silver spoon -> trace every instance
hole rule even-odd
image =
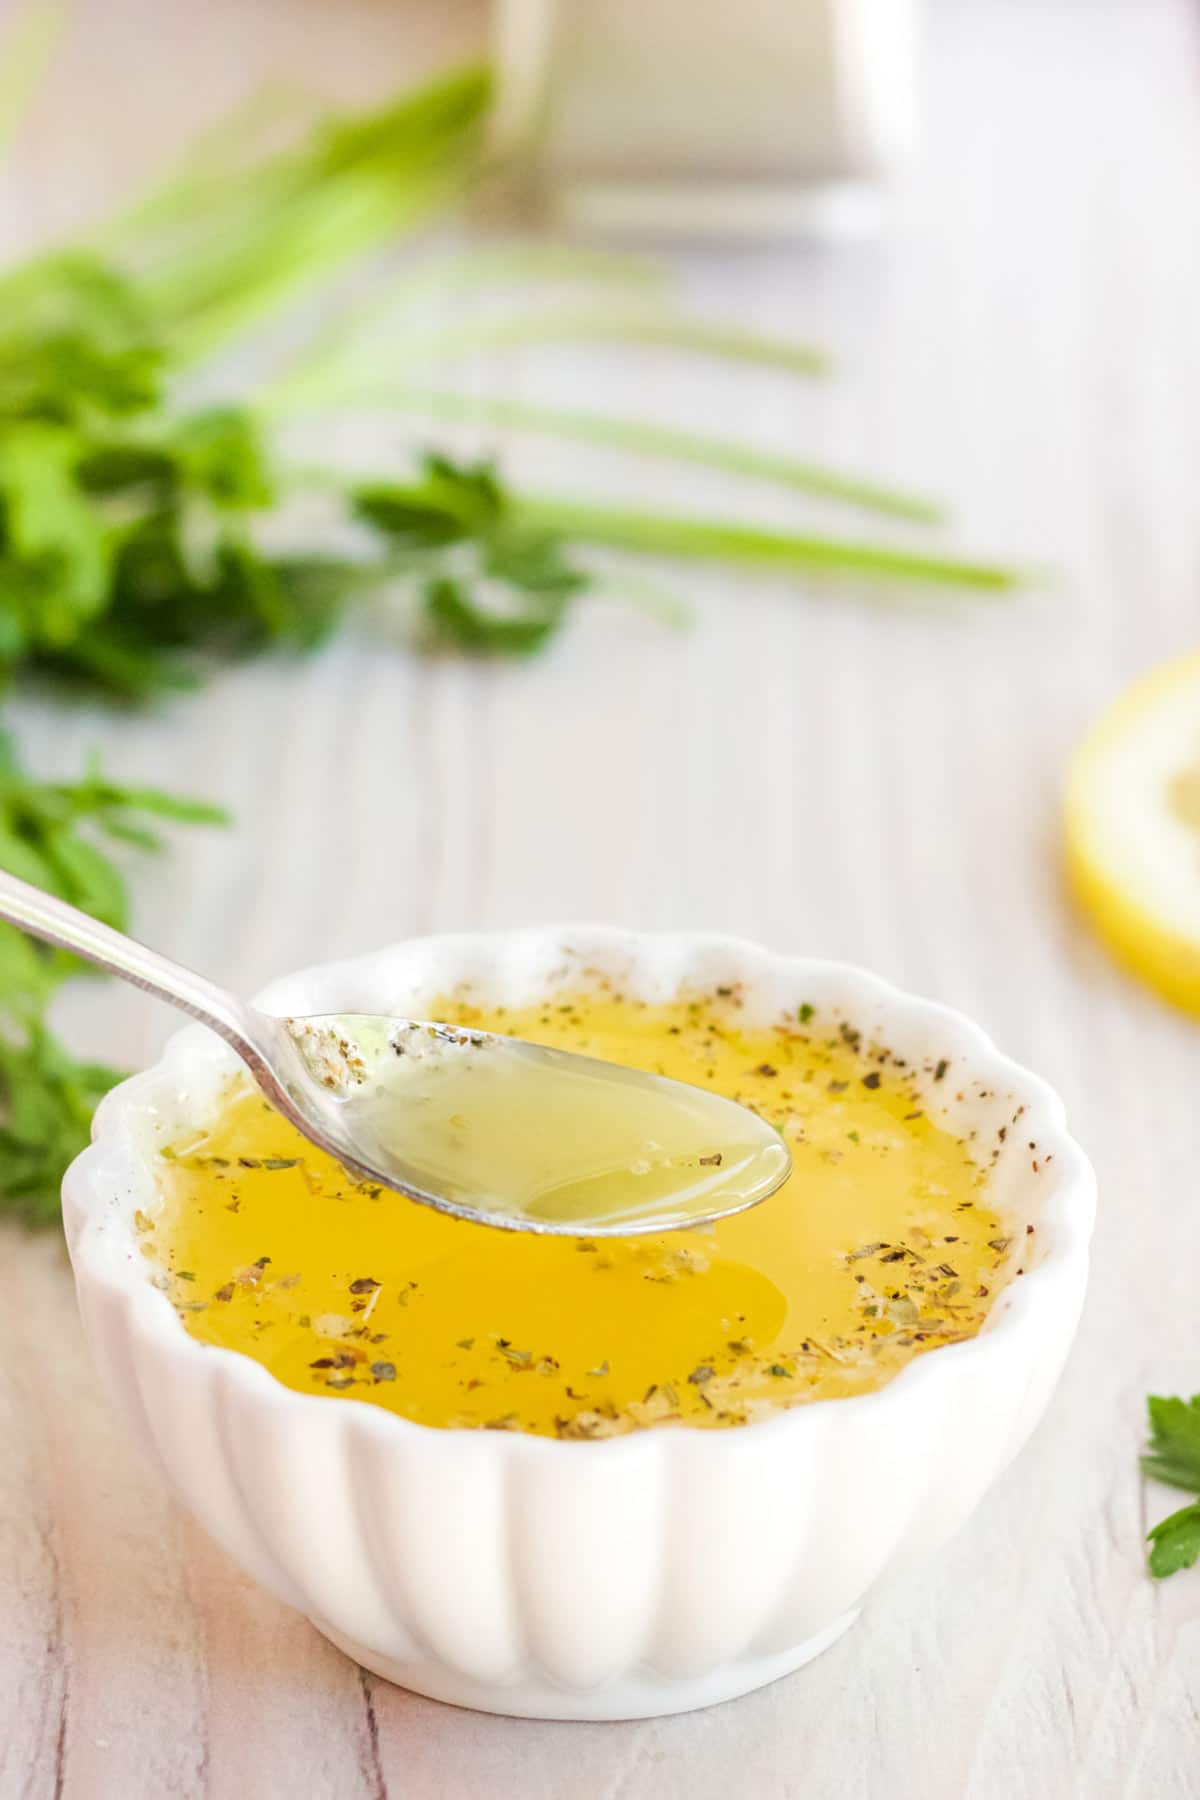
[[[306,1138],[363,1181],[374,1182],[455,1217],[517,1230],[578,1236],[631,1235],[699,1225],[753,1206],[778,1188],[790,1173],[790,1155],[780,1135],[747,1108],[703,1088],[516,1039],[434,1023],[357,1012],[280,1019],[262,1012],[170,960],[14,876],[0,872],[0,918],[121,978],[190,1014],[219,1034],[240,1057],[267,1098]]]

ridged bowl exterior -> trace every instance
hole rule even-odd
[[[98,1112],[93,1140],[63,1184],[67,1232],[85,1327],[105,1378],[173,1489],[217,1541],[256,1579],[367,1665],[417,1691],[489,1710],[540,1717],[616,1718],[682,1710],[741,1694],[797,1666],[834,1639],[882,1576],[923,1559],[961,1525],[1037,1423],[1065,1359],[1082,1304],[1094,1207],[1094,1178],[1050,1089],[1007,1059],[964,1017],[902,994],[856,968],[771,954],[736,940],[708,936],[628,934],[585,927],[423,940],[284,979],[261,998],[272,1011],[371,1010],[415,1013],[462,983],[509,1006],[584,987],[603,974],[647,1000],[739,983],[746,1022],[772,1022],[805,1001],[904,1052],[918,1070],[948,1059],[952,1074],[927,1095],[930,1114],[988,1139],[1017,1106],[1025,1108],[993,1175],[995,1203],[1003,1215],[1034,1224],[1023,1276],[1002,1291],[980,1336],[919,1357],[885,1388],[858,1397],[811,1403],[738,1429],[657,1428],[605,1441],[559,1442],[511,1432],[442,1431],[418,1425],[363,1402],[294,1393],[247,1357],[196,1342],[149,1279],[132,1214],[154,1196],[154,1150],[203,1107],[232,1067],[228,1051],[199,1027],[178,1033],[155,1068],[117,1087]]]

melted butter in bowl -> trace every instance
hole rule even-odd
[[[444,1000],[429,1010],[455,1024],[522,1037],[705,1086],[747,1105],[781,1133],[792,1155],[792,1177],[762,1205],[705,1229],[625,1240],[521,1237],[444,1217],[351,1178],[301,1139],[240,1079],[203,1130],[171,1146],[162,1164],[160,1210],[140,1220],[144,1246],[192,1336],[248,1354],[294,1390],[366,1400],[431,1426],[517,1430],[565,1438],[605,1437],[652,1425],[733,1426],[801,1402],[880,1388],[918,1354],[976,1335],[1011,1268],[1014,1233],[990,1207],[987,1178],[964,1143],[928,1118],[921,1091],[938,1070],[917,1076],[883,1046],[864,1045],[849,1028],[828,1026],[808,1008],[776,1028],[747,1030],[723,994],[658,1006],[603,993],[509,1011]]]

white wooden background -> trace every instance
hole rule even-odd
[[[1064,903],[1058,863],[1057,794],[1067,746],[1121,684],[1157,659],[1195,646],[1200,608],[1200,31],[1188,0],[942,0],[932,7],[927,161],[893,240],[828,252],[696,256],[684,271],[697,305],[827,342],[842,364],[839,380],[813,389],[631,353],[512,356],[499,372],[514,389],[703,423],[933,489],[953,502],[960,543],[1051,565],[1057,581],[1019,601],[889,611],[719,575],[678,577],[698,616],[681,636],[611,606],[595,607],[540,664],[504,670],[425,662],[351,636],[312,665],[246,668],[154,719],[71,718],[24,706],[21,729],[44,768],[68,772],[93,742],[120,773],[200,791],[237,809],[234,834],[192,834],[164,864],[138,874],[139,923],[151,939],[248,990],[282,969],[428,929],[586,918],[635,925],[715,927],[864,963],[968,1010],[1061,1087],[1102,1178],[1095,1274],[1078,1347],[1045,1425],[969,1527],[926,1573],[889,1593],[819,1662],[775,1688],[699,1716],[625,1725],[525,1724],[445,1709],[365,1677],[208,1545],[141,1464],[96,1385],[74,1319],[69,1273],[55,1237],[0,1236],[0,1795],[101,1800],[155,1796],[625,1800],[646,1796],[922,1800],[1200,1796],[1200,1571],[1157,1587],[1146,1578],[1140,1539],[1169,1497],[1145,1491],[1136,1467],[1145,1391],[1200,1389],[1197,1031],[1115,973]],[[400,81],[477,36],[475,5],[389,0],[105,0],[82,14],[0,192],[7,241],[83,216],[156,154],[270,70],[348,97]],[[735,504],[720,481],[671,478],[566,451],[513,446],[511,469],[572,490],[603,483],[697,505]],[[170,1022],[130,996],[96,988],[68,1003],[76,1038],[120,1061],[149,1057]],[[746,512],[785,520],[807,510],[747,490]]]

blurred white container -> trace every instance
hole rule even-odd
[[[916,140],[919,0],[615,0],[495,0],[496,136],[501,147],[517,155],[557,224],[622,235],[747,237],[838,234],[871,228],[880,219],[887,181],[904,167]]]

